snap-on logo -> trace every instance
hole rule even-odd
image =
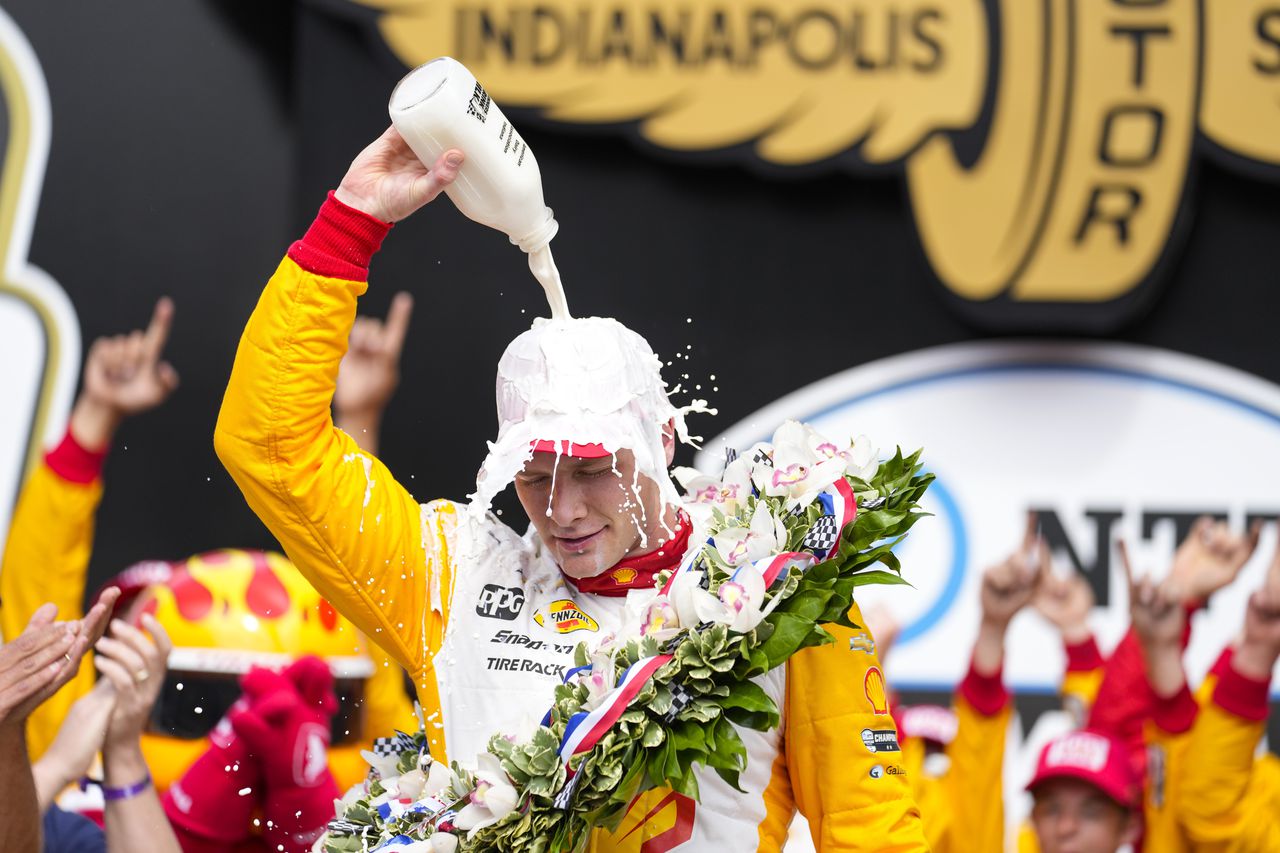
[[[525,594],[521,588],[510,588],[492,584],[486,584],[481,591],[475,611],[482,616],[510,621],[515,619],[521,611],[525,602]]]

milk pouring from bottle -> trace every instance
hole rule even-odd
[[[455,147],[467,155],[455,181],[445,190],[457,208],[470,219],[503,232],[529,256],[529,267],[546,292],[553,319],[568,319],[569,315],[561,281],[548,245],[559,227],[544,199],[539,168],[531,150],[468,69],[450,57],[440,57],[417,68],[401,80],[390,97],[389,110],[392,123],[422,163],[431,166],[444,151]]]

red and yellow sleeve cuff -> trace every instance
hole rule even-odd
[[[1010,695],[1004,685],[1002,668],[993,674],[984,675],[977,672],[971,663],[968,672],[959,686],[958,693],[974,710],[985,716],[994,716],[1003,710],[1010,700]]]
[[[1227,666],[1220,676],[1214,691],[1214,702],[1223,709],[1243,719],[1255,722],[1266,721],[1268,714],[1268,696],[1270,681],[1253,679],[1240,674],[1233,666]]]
[[[79,444],[68,429],[60,443],[52,450],[47,453],[45,459],[46,464],[57,476],[66,481],[83,485],[92,483],[100,478],[109,446],[97,451],[88,450]]]
[[[1194,723],[1199,709],[1188,685],[1184,683],[1180,690],[1171,697],[1157,699],[1153,712],[1154,723],[1162,730],[1171,734],[1181,734],[1189,731]]]
[[[1074,673],[1079,672],[1088,672],[1100,669],[1105,666],[1105,661],[1093,636],[1089,636],[1086,640],[1079,643],[1068,643],[1064,645],[1067,661],[1066,671]]]
[[[339,201],[331,191],[306,235],[290,247],[288,256],[302,268],[316,275],[354,281],[367,281],[369,263],[392,226]]]

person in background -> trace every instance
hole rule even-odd
[[[1092,588],[1080,572],[1072,570],[1065,574],[1051,571],[1045,573],[1031,602],[1036,612],[1058,630],[1067,660],[1060,690],[1064,707],[1078,726],[1083,725],[1094,702],[1103,677],[1105,661],[1087,620],[1096,603]]]
[[[76,675],[84,655],[103,635],[115,594],[107,596],[79,620],[56,623],[57,607],[51,603],[37,607],[26,627],[12,641],[0,646],[0,848],[8,853],[36,853],[42,844],[41,811],[27,750],[26,723],[31,713]]]
[[[1069,732],[1051,740],[1041,752],[1034,775],[1027,787],[1035,800],[1030,817],[1040,853],[1114,853],[1124,846],[1136,842],[1140,829],[1142,787],[1125,743],[1104,733],[1083,730]],[[1001,849],[973,847],[973,851]]]
[[[162,358],[174,318],[174,306],[168,298],[158,301],[147,329],[95,341],[86,357],[82,384],[64,438],[27,479],[19,496],[0,569],[0,630],[12,638],[35,607],[49,599],[65,614],[80,613],[94,533],[94,515],[103,496],[102,470],[108,452],[123,421],[161,406],[179,385],[177,371]],[[398,383],[398,362],[407,331],[411,302],[404,295],[396,299],[388,323],[361,317],[360,332],[338,382],[344,393],[335,415],[362,440],[375,446],[382,413]],[[371,745],[374,734],[417,728],[401,670],[374,643],[353,641],[372,662],[372,676],[363,673],[358,691],[363,708],[349,716],[360,725],[340,780],[348,785],[363,776],[363,760],[358,757],[358,744]],[[93,668],[85,666],[66,687],[33,714],[28,732],[30,754],[36,759],[49,747],[73,703],[88,694],[93,685]],[[204,750],[199,741],[168,738],[164,761],[152,756],[156,784],[162,792]],[[193,687],[203,683],[200,674],[187,675],[176,668],[170,680]],[[169,690],[161,696],[159,718],[171,716],[165,710],[176,696]],[[154,730],[143,739],[149,749],[170,733]],[[327,613],[342,626],[352,635],[354,628],[326,605]],[[186,564],[149,561],[141,566],[181,567]],[[297,573],[282,558],[276,574]],[[234,638],[222,637],[218,645],[234,647]],[[167,577],[153,577],[152,584],[165,585]],[[190,737],[203,738],[210,725]],[[131,623],[136,612],[120,614]],[[216,720],[220,711],[212,711],[208,719]],[[39,573],[24,569],[40,565]],[[144,596],[129,595],[129,603]]]

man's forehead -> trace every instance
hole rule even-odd
[[[1087,802],[1095,799],[1110,804],[1114,802],[1107,794],[1096,786],[1084,780],[1070,777],[1060,777],[1045,780],[1037,785],[1033,793],[1034,798],[1037,802],[1055,800],[1060,802],[1067,801]]]
[[[522,469],[522,473],[531,473],[548,474],[557,468],[561,470],[575,470],[580,468],[613,467],[621,468],[631,463],[633,456],[631,451],[621,448],[616,453],[600,457],[579,457],[545,451],[535,451]]]

